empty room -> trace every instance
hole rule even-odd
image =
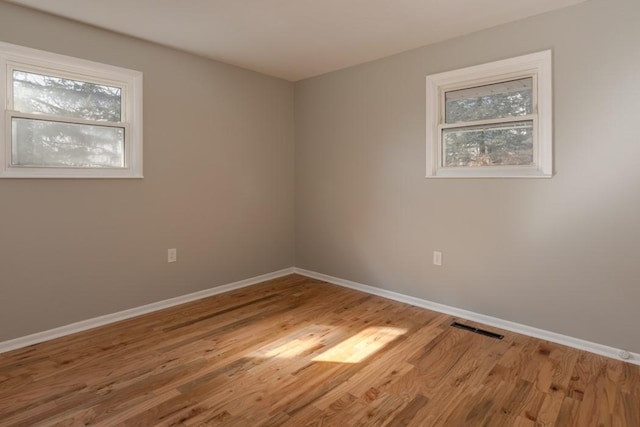
[[[640,137],[635,133],[640,113],[640,0],[248,0],[0,0],[0,426],[591,426],[640,427]]]

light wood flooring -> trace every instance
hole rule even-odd
[[[214,425],[237,426],[584,426],[640,426],[640,367],[505,331],[501,341],[451,327],[452,317],[299,276],[293,275],[0,355],[0,426],[141,426]]]

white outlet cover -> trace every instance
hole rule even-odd
[[[437,266],[441,266],[442,264],[442,252],[438,251],[434,251],[433,254],[433,264]]]

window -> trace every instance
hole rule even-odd
[[[427,76],[427,177],[552,177],[552,104],[551,81],[551,50],[529,55],[443,73]]]
[[[0,42],[0,80],[5,84],[0,85],[3,113],[0,119],[0,178],[142,178],[142,72],[135,71],[8,44]]]

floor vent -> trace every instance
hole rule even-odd
[[[450,326],[473,332],[477,334],[479,334],[500,340],[504,338],[504,336],[499,334],[494,333],[489,331],[462,324],[457,322],[453,322]]]

